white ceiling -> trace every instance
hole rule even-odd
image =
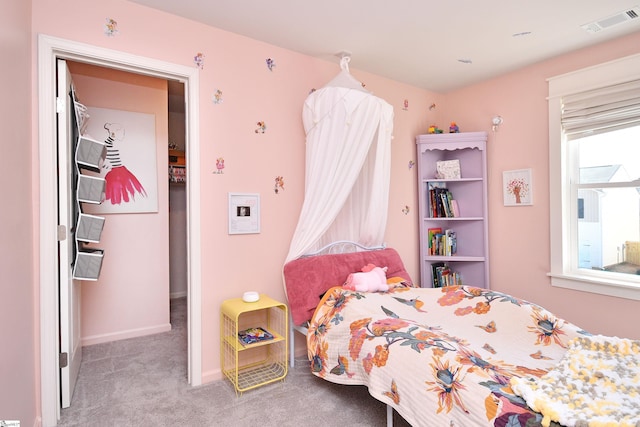
[[[548,58],[640,30],[640,18],[629,20],[594,33],[587,32],[581,26],[638,7],[640,0],[327,0],[129,0],[131,1],[318,58],[339,62],[337,54],[344,51],[351,53],[350,67],[383,76],[429,90],[442,93],[499,75]]]

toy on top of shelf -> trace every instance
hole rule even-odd
[[[452,121],[450,124],[449,131],[449,133],[457,133],[461,132],[459,130],[458,124],[457,126],[456,122]]]
[[[439,134],[443,133],[442,129],[440,129],[436,126],[438,125],[430,125],[428,129],[428,133],[431,134]]]

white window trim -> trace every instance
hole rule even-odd
[[[565,165],[569,147],[563,140],[561,124],[561,100],[563,96],[637,79],[640,74],[640,54],[637,54],[548,79],[549,87],[549,150],[550,214],[550,262],[551,270],[549,274],[553,286],[635,300],[640,300],[640,276],[606,273],[590,272],[578,273],[577,267],[572,264],[571,253],[577,252],[577,242],[570,242],[569,235],[575,235],[575,231],[571,233],[571,210],[576,209],[571,202],[569,175],[566,170]]]

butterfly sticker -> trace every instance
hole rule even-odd
[[[276,176],[275,181],[275,186],[274,188],[275,194],[279,194],[280,189],[281,190],[284,191],[284,180],[282,176]]]
[[[223,101],[222,95],[222,91],[218,89],[217,89],[212,97],[212,102],[215,104],[221,104]]]
[[[196,66],[200,69],[204,69],[204,54],[200,52],[198,52],[194,57],[194,62]]]
[[[260,133],[264,134],[266,130],[266,125],[264,121],[261,121],[257,122],[258,129],[255,129],[255,133]]]
[[[224,158],[220,157],[216,159],[216,171],[213,172],[217,174],[222,174],[225,166],[225,163]]]
[[[384,391],[383,394],[387,397],[391,398],[392,400],[395,404],[399,404],[400,400],[400,396],[398,392],[397,387],[395,380],[392,379],[391,384],[391,390],[389,391]]]
[[[495,322],[494,321],[490,321],[486,326],[478,325],[475,326],[478,327],[484,330],[488,333],[494,333],[497,331]]]
[[[106,18],[105,28],[104,29],[105,35],[109,36],[110,37],[116,36],[118,34],[117,23],[118,22],[113,19],[109,18]]]
[[[276,65],[274,60],[271,58],[267,58],[265,61],[267,66],[269,70],[269,71],[273,71],[273,69],[275,66]]]

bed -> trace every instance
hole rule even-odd
[[[428,289],[414,287],[397,252],[389,247],[373,250],[307,256],[288,262],[284,268],[285,286],[294,328],[306,334],[308,356],[313,374],[328,381],[348,385],[365,385],[372,396],[388,405],[387,425],[392,425],[392,407],[411,425],[458,427],[477,426],[524,427],[557,425],[576,426],[614,425],[640,427],[640,342],[609,337],[595,337],[537,305],[499,292],[467,286]],[[387,267],[388,292],[357,292],[344,289],[341,285],[349,273],[358,271],[368,263]],[[597,393],[604,393],[605,404],[593,406]]]

